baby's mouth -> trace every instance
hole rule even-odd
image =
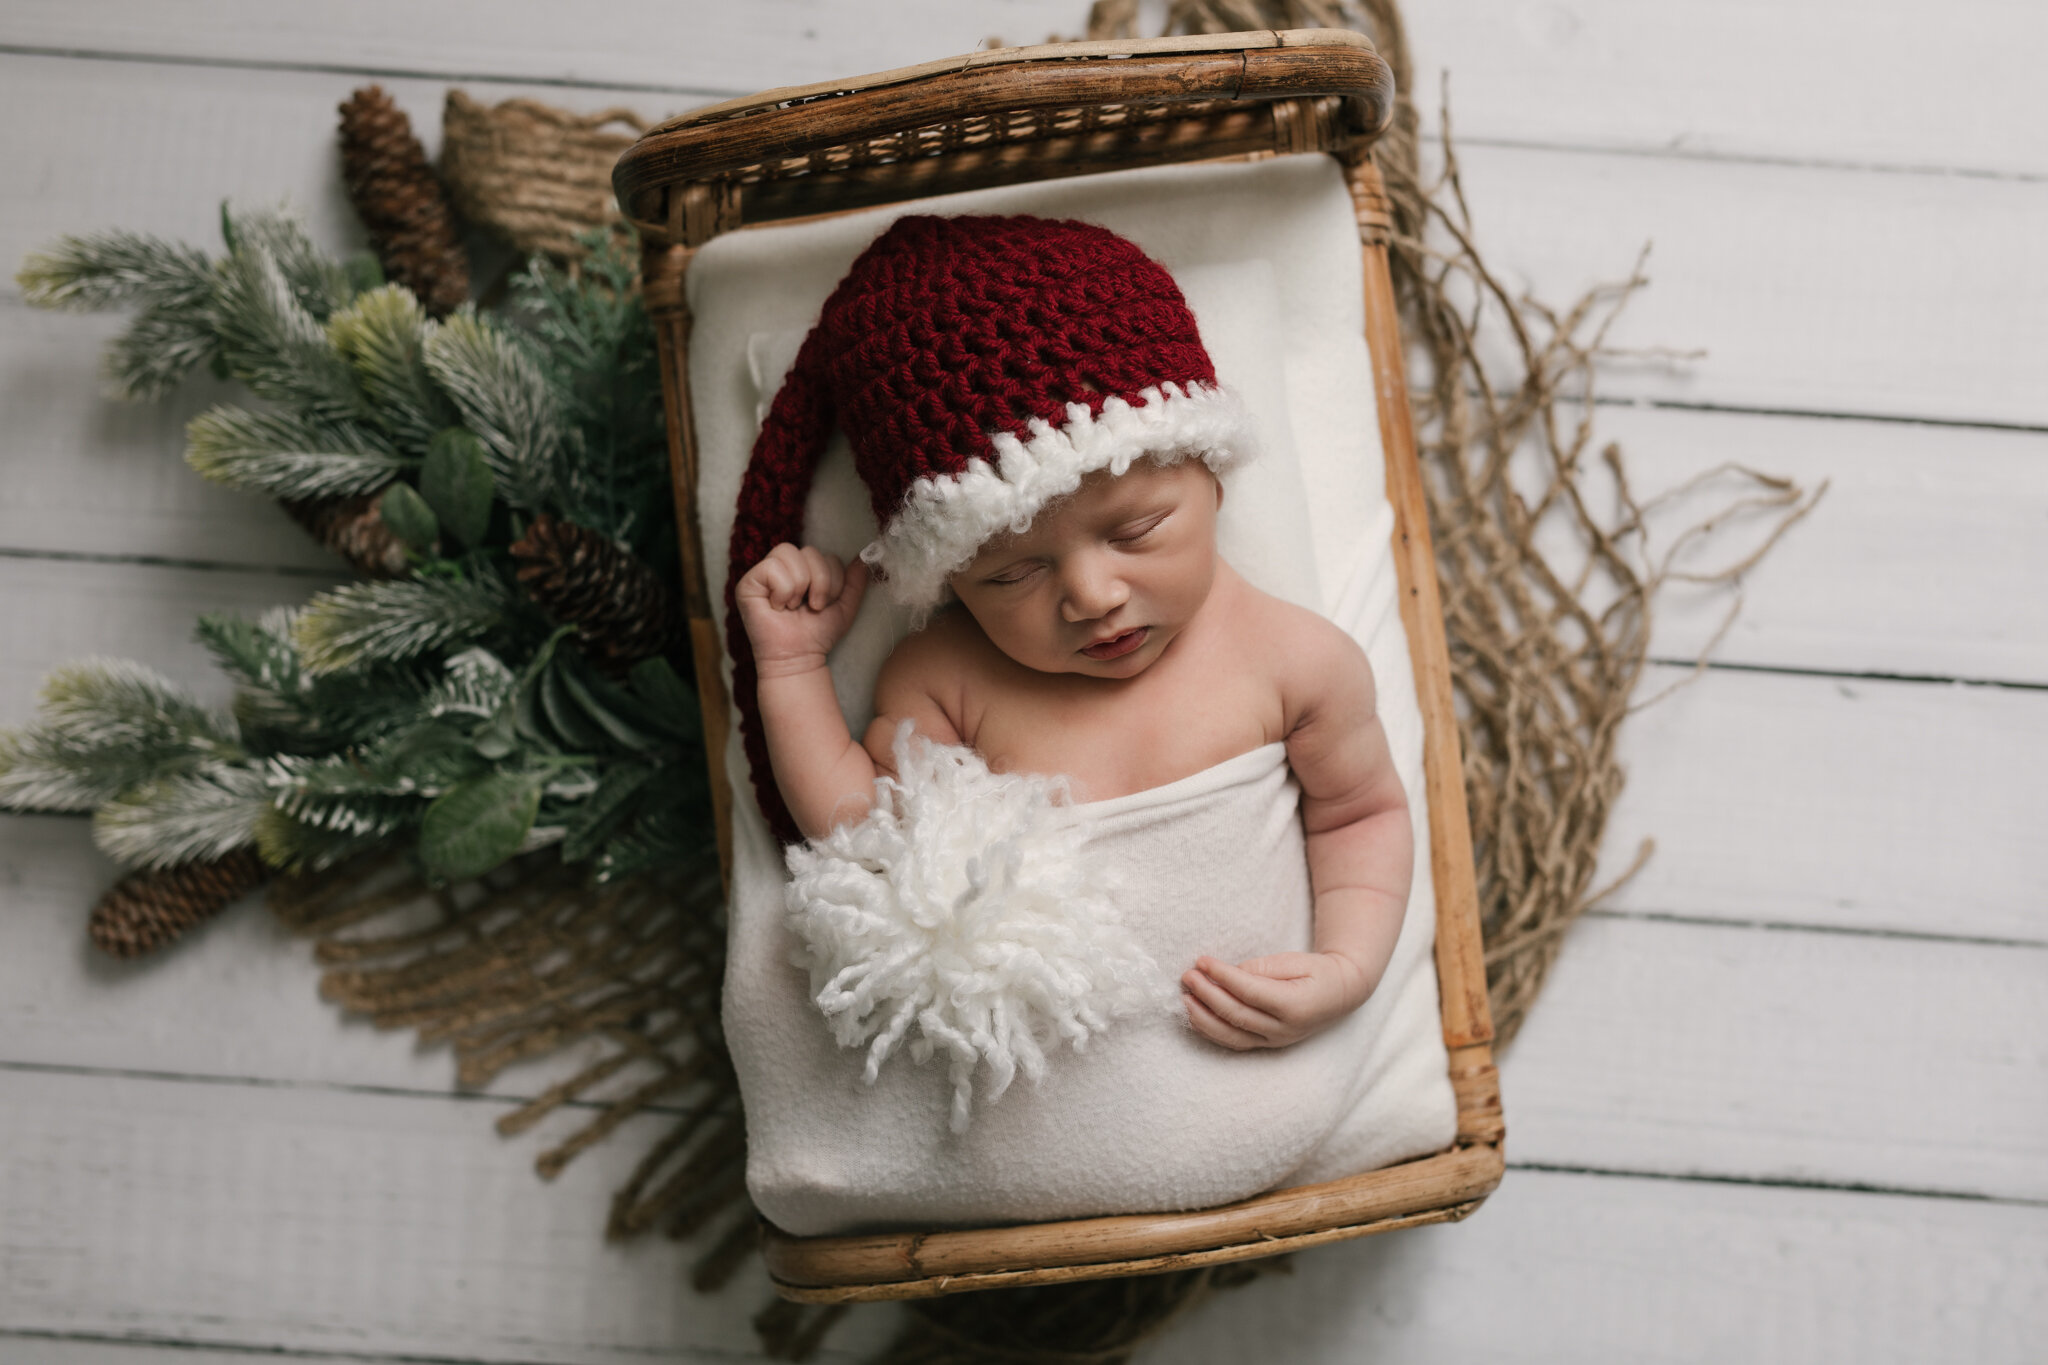
[[[1142,646],[1149,634],[1149,627],[1138,627],[1083,648],[1080,652],[1093,659],[1100,660],[1115,659],[1131,652]]]

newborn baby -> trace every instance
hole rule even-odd
[[[972,750],[995,774],[1057,774],[1086,803],[1159,789],[1278,743],[1298,784],[1313,907],[1313,949],[1176,963],[1188,1022],[1205,1038],[1233,1050],[1290,1046],[1357,1009],[1375,989],[1399,935],[1414,861],[1408,806],[1375,711],[1372,677],[1362,649],[1328,621],[1255,589],[1216,554],[1220,478],[1251,453],[1251,423],[1236,398],[1219,386],[1191,313],[1170,275],[1127,240],[1087,223],[1029,217],[900,218],[859,257],[824,305],[765,419],[739,495],[727,588],[727,629],[743,738],[763,811],[786,842],[814,839],[869,816],[879,778],[899,778],[901,731]],[[904,639],[882,670],[864,743],[849,733],[825,661],[858,612],[872,570],[924,628]],[[851,569],[802,541],[804,497],[833,428],[846,430],[881,533]],[[955,1028],[960,1053],[996,1052],[991,1035],[1039,1032],[1040,1017]],[[1083,1008],[1064,1021],[1078,1047],[1100,1020]],[[1045,980],[1087,973],[1089,951],[1076,951]],[[907,998],[878,1059],[921,1006]],[[840,916],[869,940],[860,907]]]
[[[1255,589],[1217,555],[1215,529],[1224,487],[1197,450],[1146,451],[1120,474],[1107,467],[1082,474],[1077,487],[1042,504],[1023,528],[996,533],[944,580],[958,602],[901,643],[882,670],[865,743],[853,740],[834,695],[825,656],[852,623],[869,581],[868,567],[783,541],[738,579],[731,600],[752,647],[757,705],[776,787],[800,833],[813,838],[868,815],[878,773],[895,777],[894,740],[906,720],[926,739],[972,747],[995,771],[1064,774],[1078,800],[1103,800],[1164,786],[1278,740],[1299,784],[1314,907],[1314,952],[1281,952],[1234,963],[1203,955],[1179,978],[1189,1023],[1223,1048],[1283,1047],[1317,1032],[1365,1002],[1394,951],[1414,861],[1408,806],[1375,711],[1371,672],[1359,646],[1324,618]]]
[[[1326,1180],[1443,1148],[1455,1124],[1428,962],[1428,921],[1406,912],[1411,884],[1427,886],[1364,654],[1340,628],[1263,592],[1218,556],[1217,523],[1230,479],[1254,453],[1250,415],[1218,381],[1188,305],[1169,273],[1122,236],[1080,221],[910,215],[877,236],[826,300],[764,418],[735,503],[723,620],[740,735],[761,821],[740,820],[723,1020],[748,1117],[747,1188],[764,1217],[796,1235],[1209,1207],[1287,1183]],[[843,430],[875,520],[875,535],[849,566],[806,543],[806,502],[832,432]],[[825,662],[871,593],[887,593],[902,614],[860,738],[848,726],[858,695],[836,697]]]

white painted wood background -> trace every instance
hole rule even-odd
[[[1145,1361],[2038,1361],[2048,1330],[2048,261],[2048,10],[2024,0],[1910,6],[1902,0],[1408,0],[1426,105],[1448,67],[1480,236],[1500,269],[1554,300],[1618,273],[1653,238],[1652,277],[1616,339],[1707,353],[1680,367],[1618,367],[1599,418],[1651,490],[1732,457],[1833,491],[1747,584],[1748,608],[1709,675],[1628,725],[1629,786],[1609,836],[1614,867],[1653,834],[1657,857],[1611,905],[1579,926],[1505,1071],[1509,1176],[1473,1221],[1311,1252],[1287,1275],[1217,1298],[1143,1354]],[[535,1087],[530,1075],[458,1096],[447,1058],[342,1019],[315,999],[307,955],[251,906],[155,964],[120,967],[87,948],[84,913],[113,873],[77,820],[0,816],[0,1360],[43,1365],[251,1360],[582,1362],[749,1359],[758,1273],[706,1300],[682,1284],[690,1248],[601,1243],[602,1205],[631,1144],[596,1149],[549,1187],[530,1174],[538,1142],[496,1140],[488,1120]],[[332,247],[358,241],[335,176],[334,107],[358,83],[382,80],[431,139],[444,87],[662,114],[762,87],[849,74],[1080,27],[1084,0],[905,0],[901,3],[401,0],[7,0],[0,33],[0,264],[64,232],[123,224],[212,245],[219,200],[292,198]],[[274,508],[202,485],[179,461],[181,422],[212,397],[204,383],[164,408],[114,406],[96,394],[96,355],[118,321],[30,313],[10,286],[0,303],[0,723],[26,720],[42,672],[84,653],[128,654],[218,692],[189,628],[195,612],[300,599],[335,570]],[[1674,678],[1716,619],[1709,604],[1673,600],[1657,629],[1655,686]],[[843,1326],[825,1358],[854,1361],[888,1336],[890,1309]]]

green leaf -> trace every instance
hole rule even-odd
[[[573,863],[593,857],[631,812],[633,800],[655,771],[652,767],[635,763],[620,763],[607,767],[600,778],[598,788],[576,807],[566,826],[562,854],[563,860]]]
[[[586,716],[563,682],[563,675],[560,667],[551,667],[540,676],[538,691],[541,705],[550,727],[570,751],[583,753],[600,752],[609,749],[608,737],[603,729]]]
[[[628,750],[641,751],[654,747],[655,741],[634,722],[642,717],[625,714],[639,709],[631,698],[611,687],[599,684],[594,677],[583,677],[581,668],[566,666],[561,669],[563,685],[582,713],[599,726],[617,743]],[[600,697],[600,689],[609,695]]]
[[[352,288],[359,294],[379,288],[386,283],[381,264],[374,252],[366,250],[352,254],[343,263],[343,269]]]
[[[490,465],[482,441],[465,429],[451,426],[433,434],[421,473],[420,491],[441,522],[466,549],[479,546],[488,528],[494,487]]]
[[[430,874],[441,881],[479,876],[518,853],[538,813],[545,777],[535,773],[492,773],[458,785],[429,805],[422,819],[418,850]]]
[[[411,485],[400,481],[392,483],[379,500],[379,514],[386,526],[412,549],[423,554],[431,553],[437,543],[440,527],[434,511]]]
[[[646,704],[665,732],[685,742],[694,742],[701,738],[702,715],[696,690],[683,680],[666,658],[655,656],[636,663],[628,673],[628,680],[635,695]]]

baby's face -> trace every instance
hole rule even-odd
[[[954,591],[991,641],[1010,658],[1037,671],[1119,679],[1137,676],[1156,660],[1207,599],[1216,571],[1215,527],[1223,490],[1213,474],[1197,459],[1167,466],[1140,459],[1121,477],[1102,471],[1086,476],[1076,492],[1041,511],[1026,532],[991,539],[968,566],[950,578]]]

